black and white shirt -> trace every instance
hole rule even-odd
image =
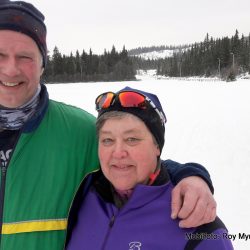
[[[6,167],[10,158],[13,148],[15,144],[15,141],[19,133],[19,130],[4,130],[0,132],[0,156],[1,166],[5,166]]]

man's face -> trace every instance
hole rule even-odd
[[[16,108],[24,104],[32,98],[36,91],[38,87],[43,70],[42,65],[42,57],[37,45],[34,40],[30,38],[30,37],[18,32],[7,30],[0,30],[0,105],[9,108]]]

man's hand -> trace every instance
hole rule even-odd
[[[194,227],[214,221],[216,214],[216,202],[208,186],[205,181],[201,178],[196,176],[192,176],[183,179],[176,185],[172,192],[172,204],[171,202],[172,210],[171,216],[173,220],[177,218],[181,219],[179,225],[180,227],[185,228]]]

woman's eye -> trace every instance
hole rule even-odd
[[[127,138],[126,140],[128,143],[133,145],[138,143],[140,140],[139,138],[131,137]]]
[[[110,138],[103,138],[105,139],[101,139],[101,143],[104,145],[108,145],[112,144],[113,140]]]
[[[132,137],[130,138],[128,138],[127,141],[137,141],[139,139]]]

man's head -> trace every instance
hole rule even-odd
[[[13,1],[5,0],[0,2],[0,30],[10,30],[22,33],[32,38],[36,43],[42,55],[43,61],[43,68],[46,64],[47,56],[46,33],[46,27],[44,21],[44,17],[42,13],[36,8],[32,4],[22,1]]]
[[[19,1],[14,2],[6,1],[0,3],[0,106],[11,108],[18,108],[26,103],[33,97],[37,90],[40,83],[40,78],[43,72],[46,60],[46,55],[47,51],[46,44],[46,28],[43,22],[44,18],[42,14],[33,6],[27,3]]]

